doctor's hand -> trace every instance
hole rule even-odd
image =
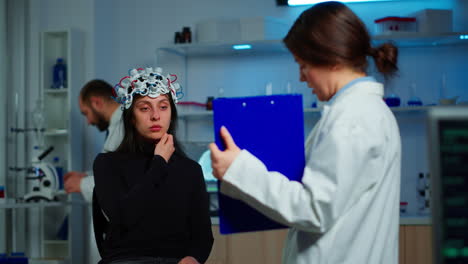
[[[81,186],[80,188],[81,181],[87,174],[82,172],[72,171],[67,173],[64,176],[64,188],[67,193],[71,193],[76,192],[80,193],[81,191]]]
[[[232,137],[226,128],[222,125],[220,132],[221,137],[225,143],[226,149],[223,151],[219,150],[219,149],[215,143],[211,143],[209,146],[211,153],[211,158],[213,171],[213,175],[219,180],[223,178],[225,173],[235,159],[241,152],[240,148],[236,145]]]
[[[176,150],[175,149],[173,141],[173,136],[170,134],[165,133],[160,140],[155,146],[154,153],[154,155],[158,155],[162,156],[165,160],[167,163],[174,152]]]

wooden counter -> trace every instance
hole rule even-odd
[[[259,232],[253,232],[230,235],[221,235],[219,232],[218,219],[213,217],[213,233],[215,240],[211,254],[206,264],[280,264],[283,246],[287,233],[288,229],[282,229]],[[432,264],[432,237],[431,222],[429,217],[401,217],[400,222],[399,245],[399,264]]]

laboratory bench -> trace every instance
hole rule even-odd
[[[209,264],[242,264],[246,263],[267,264],[280,264],[283,245],[287,235],[287,229],[280,229],[258,232],[252,232],[229,235],[221,235],[219,231],[219,217],[212,217],[212,228],[215,241],[209,258],[206,263]],[[399,264],[432,264],[432,241],[431,218],[428,216],[402,216],[400,219],[399,244]]]

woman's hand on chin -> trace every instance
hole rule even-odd
[[[154,155],[159,155],[161,156],[168,162],[173,153],[174,153],[175,149],[173,141],[173,136],[170,134],[168,134],[167,133],[162,136],[160,140],[155,146]]]

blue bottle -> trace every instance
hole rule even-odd
[[[52,88],[59,89],[66,88],[67,86],[67,70],[63,58],[58,58],[53,68],[53,81]]]
[[[422,106],[422,103],[421,99],[420,99],[417,97],[411,97],[408,101],[408,103],[407,101],[408,106]]]
[[[395,107],[400,106],[400,98],[395,94],[390,94],[390,95],[384,98],[384,100],[389,107]]]
[[[62,166],[61,166],[59,157],[54,157],[53,159],[54,165],[58,175],[58,184],[59,190],[63,190],[64,188],[64,184],[63,179],[64,171]]]
[[[24,252],[12,252],[8,258],[7,259],[8,262],[6,263],[13,264],[28,264],[29,261]]]

